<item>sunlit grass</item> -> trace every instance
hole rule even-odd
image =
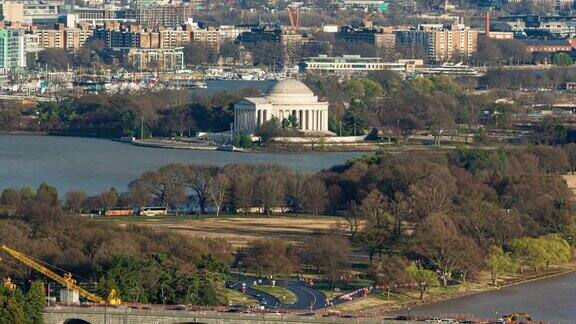
[[[284,288],[276,286],[270,287],[272,286],[261,285],[250,287],[254,290],[269,294],[278,299],[282,303],[287,304],[291,304],[297,301],[296,295],[290,291]]]

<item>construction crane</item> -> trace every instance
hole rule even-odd
[[[300,21],[299,8],[295,6],[288,6],[288,14],[292,30],[293,29],[299,29],[300,27]]]
[[[3,244],[0,248],[20,262],[39,272],[47,277],[64,286],[69,290],[78,292],[82,296],[92,302],[101,304],[120,305],[121,301],[118,297],[117,293],[113,288],[111,291],[107,299],[105,299],[84,289],[77,285],[76,280],[73,279],[71,274],[67,273],[61,276],[42,265],[30,257]]]
[[[16,286],[12,281],[9,277],[5,279],[4,284],[3,284],[5,288],[12,291],[15,290]]]
[[[503,316],[503,320],[504,319],[506,323],[518,323],[523,320],[530,321],[531,321],[531,318],[529,314],[527,313],[514,313],[507,315]]]

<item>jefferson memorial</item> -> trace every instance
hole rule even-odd
[[[234,104],[234,130],[237,132],[245,132],[250,133],[255,131],[258,126],[274,117],[278,118],[279,123],[288,118],[292,114],[296,116],[300,130],[304,132],[317,133],[329,133],[328,126],[328,102],[320,102],[317,97],[306,85],[301,82],[296,80],[289,79],[277,83],[273,87],[264,97],[252,98],[245,98]]]

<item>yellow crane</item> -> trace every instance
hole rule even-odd
[[[71,274],[67,273],[61,276],[42,265],[30,257],[3,244],[0,248],[20,262],[41,273],[47,277],[64,286],[69,290],[76,291],[82,296],[92,302],[103,304],[116,305],[121,304],[121,300],[118,298],[116,290],[112,289],[107,299],[103,298],[84,289],[77,285],[76,280],[73,279]]]

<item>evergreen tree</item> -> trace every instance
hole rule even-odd
[[[221,300],[218,295],[218,291],[214,282],[208,275],[204,275],[201,279],[198,291],[198,305],[209,306],[217,306],[222,304]]]
[[[21,293],[19,289],[13,291],[9,290],[3,286],[0,286],[0,324],[25,324],[24,307],[24,298]]]
[[[24,308],[25,310],[25,317],[26,323],[33,324],[43,324],[43,318],[42,313],[46,303],[46,299],[44,287],[43,283],[40,281],[35,281],[26,295],[25,301],[26,301]]]

